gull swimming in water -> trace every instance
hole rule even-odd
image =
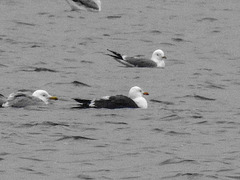
[[[164,58],[165,60],[166,58],[166,57],[161,49],[155,50],[152,55],[151,59],[144,58],[136,56],[134,57],[129,57],[125,55],[121,55],[121,54],[111,50],[107,49],[108,51],[112,53],[113,54],[106,54],[112,57],[117,61],[122,64],[126,65],[128,67],[159,67],[164,68],[165,66]]]
[[[84,99],[74,98],[74,100],[80,103],[78,107],[73,107],[76,108],[106,108],[110,109],[123,108],[141,108],[146,109],[148,106],[146,99],[142,96],[145,95],[149,95],[149,93],[148,92],[144,92],[140,87],[136,86],[135,86],[130,89],[128,96],[121,95],[109,96],[105,96],[99,99],[90,100]]]
[[[11,93],[7,99],[7,101],[1,106],[6,107],[13,107],[20,108],[28,106],[37,105],[49,104],[49,101],[47,100],[57,100],[59,99],[55,96],[51,96],[47,91],[43,90],[37,90],[31,95],[29,95],[22,92],[12,93]]]
[[[68,4],[69,4],[73,11],[74,10],[84,10],[97,11],[101,11],[101,1],[99,0],[66,0]]]

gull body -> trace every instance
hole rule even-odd
[[[164,58],[165,60],[166,58],[166,56],[165,56],[163,51],[160,49],[154,51],[151,57],[151,59],[139,57],[140,56],[129,57],[125,55],[121,55],[121,54],[114,51],[108,49],[108,51],[112,53],[113,54],[106,54],[112,57],[117,61],[122,64],[126,65],[128,67],[153,67],[164,68],[165,66]]]
[[[144,95],[148,95],[148,93],[143,91],[140,87],[136,86],[135,86],[130,89],[128,96],[121,95],[109,96],[105,96],[99,99],[95,99],[91,100],[85,99],[75,98],[74,100],[80,103],[78,107],[74,107],[77,108],[106,108],[110,109],[125,108],[141,108],[146,109],[148,106],[146,99],[142,96]]]
[[[1,106],[6,107],[13,107],[20,108],[28,106],[36,105],[49,104],[49,100],[55,100],[59,99],[55,96],[51,96],[47,91],[43,90],[37,90],[31,95],[29,95],[22,92],[12,93],[11,93],[7,99],[7,101]]]

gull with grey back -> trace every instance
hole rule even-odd
[[[31,95],[29,95],[25,93],[21,92],[11,93],[7,99],[7,101],[1,106],[6,107],[12,107],[19,108],[36,105],[40,105],[49,104],[49,100],[57,100],[59,99],[55,96],[51,96],[47,91],[43,90],[37,90]]]
[[[117,61],[122,64],[126,65],[128,67],[149,67],[154,68],[152,67],[164,68],[165,66],[164,58],[165,60],[166,58],[166,57],[161,49],[155,50],[152,55],[151,59],[139,57],[140,56],[129,57],[125,55],[121,55],[120,53],[107,49],[108,51],[112,53],[113,54],[107,54],[107,55],[112,57]]]

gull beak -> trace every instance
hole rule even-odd
[[[53,100],[57,100],[59,99],[55,96],[51,96],[50,98],[49,96],[49,99]]]
[[[165,56],[161,57],[164,59],[167,59],[167,57]]]
[[[147,92],[143,92],[143,95],[149,95],[149,93]]]

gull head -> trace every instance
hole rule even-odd
[[[166,59],[166,56],[165,56],[163,51],[160,49],[156,50],[155,50],[152,55],[151,60],[152,60],[157,63],[157,67],[165,67],[165,64],[164,59]]]
[[[135,86],[131,88],[129,92],[129,95],[128,96],[132,99],[139,98],[137,97],[142,97],[144,95],[149,95],[149,93],[148,92],[144,92],[140,87],[136,86]]]
[[[146,100],[143,96],[144,95],[149,95],[149,93],[148,92],[144,92],[140,87],[136,86],[135,86],[131,88],[129,92],[129,98],[131,98],[138,106],[140,108],[146,109],[148,106],[148,104]]]
[[[59,99],[55,96],[51,96],[47,91],[43,90],[37,90],[31,95],[38,98],[44,102],[45,104],[49,104],[48,103],[49,98],[51,100],[57,100]]]
[[[163,51],[160,49],[156,50],[155,50],[152,55],[152,59],[156,59],[161,60],[162,59],[166,59],[166,56],[165,56]]]

